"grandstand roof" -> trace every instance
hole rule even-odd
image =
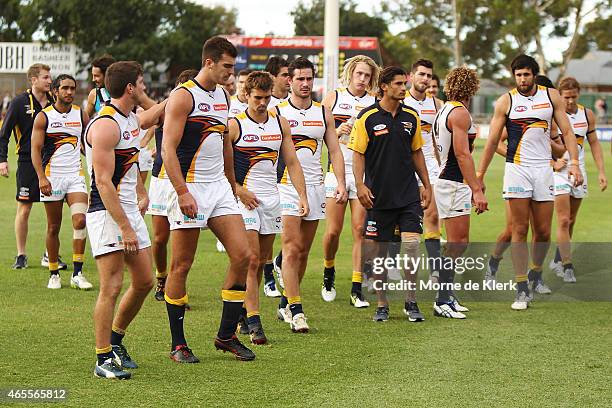
[[[581,85],[600,86],[612,86],[612,51],[591,51],[585,55],[582,59],[572,59],[569,63],[565,75],[575,77]],[[554,83],[559,75],[559,68],[554,68],[549,71],[549,76]]]

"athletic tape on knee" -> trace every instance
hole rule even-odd
[[[84,229],[74,229],[73,232],[73,239],[76,240],[83,240],[87,238],[87,233],[86,228],[82,228]]]
[[[71,216],[73,216],[77,214],[86,214],[86,213],[88,209],[88,204],[86,203],[80,202],[76,202],[71,205],[70,206]]]

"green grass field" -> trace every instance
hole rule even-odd
[[[527,312],[510,311],[510,301],[467,303],[472,310],[465,322],[433,318],[429,300],[420,300],[427,321],[413,325],[403,318],[401,302],[391,303],[391,321],[379,325],[371,321],[373,308],[357,310],[348,305],[351,271],[349,234],[344,234],[336,262],[338,299],[329,305],[321,300],[322,260],[321,240],[325,225],[321,224],[311,253],[302,296],[312,333],[305,335],[292,334],[286,324],[275,320],[276,299],[262,298],[261,313],[270,345],[254,347],[258,359],[244,364],[213,349],[221,309],[220,290],[226,265],[225,255],[216,252],[212,233],[204,231],[189,279],[189,295],[193,310],[187,313],[185,325],[190,346],[202,362],[195,365],[177,365],[168,358],[170,338],[164,303],[156,302],[151,295],[130,328],[124,342],[139,365],[130,381],[104,381],[93,377],[94,347],[92,315],[97,291],[76,292],[68,287],[69,273],[63,272],[63,290],[46,290],[48,272],[38,264],[44,250],[45,218],[42,205],[36,205],[31,216],[28,245],[29,269],[18,271],[11,270],[15,249],[13,229],[15,182],[13,161],[10,180],[0,180],[0,219],[5,232],[0,242],[1,287],[0,388],[67,388],[70,394],[64,405],[81,407],[104,406],[199,406],[443,406],[610,406],[612,395],[610,386],[612,338],[611,302],[534,302]],[[609,210],[610,192],[598,192],[592,159],[587,151],[591,196],[583,203],[575,236],[577,241],[611,241],[612,219]],[[505,223],[500,189],[504,162],[497,156],[486,179],[491,212],[472,218],[472,241],[493,241]],[[71,228],[66,221],[61,235],[64,259],[70,259]],[[88,246],[85,272],[96,288],[99,282]],[[608,144],[604,143],[608,173],[612,177]],[[557,279],[546,269],[545,279]],[[479,140],[477,155],[483,150]]]

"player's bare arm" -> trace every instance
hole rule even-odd
[[[42,150],[44,143],[46,127],[47,127],[47,119],[45,114],[39,111],[34,121],[31,139],[31,154],[32,164],[38,176],[40,192],[46,196],[50,196],[52,190],[51,185],[43,169],[42,162]]]
[[[336,194],[336,202],[340,204],[345,203],[348,199],[348,195],[346,188],[344,159],[341,151],[337,135],[335,130],[333,116],[328,108],[324,107],[326,128],[324,139],[327,146],[334,173],[338,183]]]

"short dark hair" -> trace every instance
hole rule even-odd
[[[214,62],[218,62],[222,58],[223,54],[226,54],[233,58],[237,58],[237,50],[235,46],[229,41],[223,37],[217,36],[209,39],[203,44],[202,59],[203,63],[206,59],[210,59]]]
[[[433,75],[432,73],[432,77],[431,80],[435,80],[437,83],[439,87],[440,85],[440,80],[439,76],[434,73]]]
[[[248,76],[251,73],[255,71],[249,68],[247,68],[239,71],[237,76],[236,77],[244,76]]]
[[[176,80],[175,86],[177,86],[188,81],[189,80],[193,79],[199,72],[198,70],[194,69],[186,69],[188,70],[183,70],[178,76]]]
[[[406,71],[400,67],[394,66],[390,66],[385,68],[384,68],[380,75],[379,80],[378,86],[379,90],[379,94],[382,98],[383,94],[382,85],[387,83],[387,85],[391,83],[395,76],[400,75],[406,76]]]
[[[553,83],[547,76],[543,75],[536,75],[535,80],[536,85],[540,85],[545,87],[548,88],[555,88],[554,84]]]
[[[311,69],[313,74],[313,78],[315,75],[315,69],[314,65],[311,61],[304,57],[299,57],[294,60],[288,65],[288,73],[290,77],[294,77],[294,71],[297,69]]]
[[[532,57],[524,54],[520,54],[512,60],[511,65],[511,71],[514,76],[515,71],[519,69],[530,69],[533,75],[535,76],[539,74],[539,66],[535,59]]]
[[[130,84],[136,85],[138,77],[143,75],[143,70],[141,65],[135,61],[119,61],[114,63],[107,69],[105,77],[105,86],[112,98],[120,98],[124,94],[126,86]]]
[[[76,81],[74,77],[68,74],[60,74],[53,80],[51,88],[52,90],[56,90],[60,88],[61,82],[63,80],[67,79],[72,80],[75,84],[76,87]]]
[[[415,73],[417,69],[420,65],[426,68],[433,69],[434,66],[432,61],[425,59],[419,59],[411,65],[411,72]]]
[[[286,67],[290,66],[289,65],[288,61],[284,58],[277,56],[274,56],[270,57],[264,69],[264,70],[268,72],[275,77],[280,73],[281,68]]]
[[[111,55],[105,54],[97,58],[92,61],[92,67],[95,67],[100,69],[105,76],[107,70],[109,66],[116,62],[116,61]]]
[[[249,94],[254,89],[259,89],[263,91],[268,91],[272,90],[274,82],[272,76],[268,72],[262,71],[252,71],[248,76],[245,83],[244,88],[244,93]]]

